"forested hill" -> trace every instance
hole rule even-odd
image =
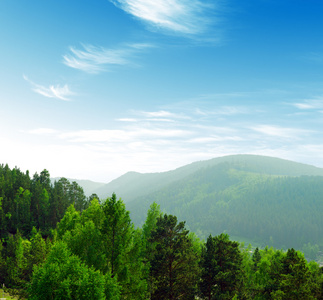
[[[202,161],[198,161],[171,171],[158,173],[148,173],[144,174],[135,172],[129,172],[105,185],[100,187],[94,191],[100,198],[104,198],[114,192],[119,196],[127,203],[137,198],[159,190],[176,181],[181,180],[190,175],[202,169],[215,166],[222,163],[228,163],[234,168],[238,170],[262,174],[279,175],[294,176],[309,175],[314,176],[316,175],[323,176],[323,169],[312,166],[294,162],[277,158],[254,155],[233,155]]]
[[[323,176],[309,176],[322,174],[322,169],[273,158],[254,156],[232,156],[223,159],[220,163],[215,164],[216,160],[211,160],[209,166],[205,166],[185,177],[167,184],[156,191],[144,194],[130,202],[125,201],[134,222],[139,225],[144,221],[145,213],[152,202],[158,203],[164,212],[177,215],[179,219],[186,220],[188,227],[202,237],[206,237],[210,234],[218,234],[225,231],[230,235],[243,239],[247,238],[263,244],[271,244],[277,247],[293,247],[302,248],[307,243],[323,245]]]

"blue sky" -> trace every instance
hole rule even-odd
[[[246,1],[230,0],[48,0],[0,0],[0,162],[32,173],[47,169],[53,177],[59,176],[107,182],[129,171],[148,172],[166,171],[196,161],[225,155],[246,153],[274,156],[323,167],[323,2],[319,0],[250,0]]]

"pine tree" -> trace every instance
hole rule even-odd
[[[209,299],[207,300],[215,299],[216,287],[216,271],[215,248],[215,239],[210,235],[207,240],[205,247],[202,248],[201,259],[200,263],[201,273],[201,279],[199,283],[200,296],[204,299]]]
[[[202,296],[206,299],[231,299],[236,295],[240,295],[243,291],[242,264],[242,256],[239,249],[239,244],[236,242],[230,241],[228,235],[223,233],[218,236],[214,237],[209,236],[205,247],[202,253],[202,258],[201,263],[202,273],[200,285],[199,285]]]
[[[151,270],[153,291],[151,295],[151,299],[195,299],[197,280],[199,275],[198,262],[198,256],[194,249],[192,242],[187,235],[189,231],[185,229],[185,222],[180,222],[178,225],[176,216],[169,215],[165,214],[157,219],[156,227],[151,234],[150,242],[156,243],[155,251],[151,263]]]
[[[258,270],[258,263],[259,263],[261,259],[261,255],[259,251],[259,249],[257,246],[252,256],[253,266],[253,270],[256,271]]]

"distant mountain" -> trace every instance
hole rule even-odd
[[[104,199],[111,196],[112,193],[116,193],[118,197],[121,197],[125,203],[132,201],[137,198],[154,192],[172,183],[182,179],[204,168],[215,166],[222,163],[229,163],[237,169],[261,174],[280,175],[294,176],[309,175],[314,176],[316,175],[323,176],[323,169],[308,165],[294,162],[277,158],[254,155],[231,155],[208,160],[195,162],[171,171],[158,173],[145,173],[129,172],[114,180],[107,184],[101,186],[93,191],[101,198]]]
[[[133,220],[136,225],[141,225],[145,220],[147,211],[152,202],[159,204],[163,212],[176,215],[180,220],[185,220],[188,227],[202,238],[210,234],[228,233],[236,238],[252,240],[263,245],[271,244],[277,247],[295,247],[301,248],[305,243],[318,244],[323,248],[323,169],[282,159],[252,155],[234,155],[198,162],[168,172],[147,174],[142,174],[133,172],[125,174],[96,191],[99,196],[105,193],[105,197],[109,196],[114,192],[124,200]]]
[[[92,195],[97,190],[103,186],[104,186],[107,184],[105,183],[96,182],[88,180],[82,180],[66,178],[71,182],[75,181],[78,185],[82,187],[85,195],[88,197]],[[54,183],[54,181],[58,181],[61,177],[57,177],[55,178],[51,178],[51,182]]]

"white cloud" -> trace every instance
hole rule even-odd
[[[57,130],[49,128],[39,128],[31,130],[27,133],[39,135],[44,135],[53,134],[57,133]]]
[[[63,56],[63,63],[69,67],[81,70],[85,72],[95,74],[107,70],[109,66],[116,65],[127,65],[131,64],[130,58],[136,53],[144,50],[145,49],[153,47],[151,44],[130,44],[118,49],[110,49],[102,47],[96,47],[92,45],[83,45],[83,50],[77,49],[73,47],[70,47],[70,53]]]
[[[67,84],[61,87],[60,85],[51,85],[47,87],[37,84],[30,80],[27,76],[23,75],[24,80],[25,80],[31,84],[32,88],[33,91],[43,96],[50,98],[54,98],[66,101],[69,101],[70,99],[69,97],[73,95],[74,93],[70,91],[70,90]]]
[[[237,136],[210,136],[208,137],[199,137],[189,140],[190,143],[206,144],[210,143],[214,143],[228,141],[237,141],[237,142],[245,140],[241,137]]]
[[[114,4],[135,17],[147,23],[155,28],[166,30],[182,34],[198,34],[202,32],[207,28],[211,21],[206,15],[207,12],[213,10],[215,5],[206,4],[207,1],[191,0],[109,0]],[[213,15],[213,21],[215,18]]]
[[[249,128],[255,131],[266,135],[280,138],[295,139],[299,139],[302,135],[311,133],[312,131],[296,128],[290,128],[278,126],[270,125],[260,125],[256,126],[253,126]]]
[[[313,105],[306,103],[295,103],[293,104],[296,108],[304,110],[309,109],[313,109],[314,107]]]
[[[132,122],[137,122],[138,120],[134,118],[120,118],[115,120],[118,120],[116,121],[125,122],[129,122],[134,123]]]
[[[318,98],[308,99],[303,100],[303,102],[293,103],[293,105],[297,108],[302,110],[319,109],[323,109],[323,98],[321,97],[316,97]]]
[[[160,111],[137,111],[133,112],[147,119],[144,120],[163,121],[168,121],[166,122],[172,121],[178,119],[176,120],[190,119],[190,117],[182,113],[175,113],[163,110],[158,110]]]
[[[247,107],[239,106],[220,106],[220,107],[210,110],[209,108],[208,110],[196,109],[196,111],[195,111],[197,115],[208,116],[229,116],[241,114],[248,114],[252,111],[251,110],[246,108]]]
[[[105,143],[127,142],[143,141],[155,139],[181,138],[186,136],[190,134],[190,131],[186,130],[177,129],[171,128],[159,128],[157,127],[148,129],[143,126],[141,127],[132,127],[123,129],[115,130],[109,130],[105,129],[101,130],[83,130],[71,132],[63,133],[60,134],[59,137],[66,140],[70,142],[83,143]]]

